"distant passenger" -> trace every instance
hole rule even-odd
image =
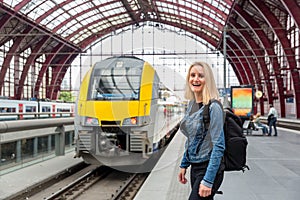
[[[223,111],[220,105],[216,102],[212,102],[210,106],[210,112],[211,114],[209,130],[205,132],[203,120],[203,107],[208,104],[211,99],[219,100],[219,95],[216,86],[212,70],[210,66],[203,62],[196,62],[189,67],[186,82],[185,96],[190,102],[187,109],[187,113],[181,122],[180,128],[182,132],[187,138],[185,149],[180,166],[180,171],[178,175],[179,181],[184,184],[188,181],[185,176],[188,167],[191,166],[191,174],[190,178],[192,190],[189,197],[189,200],[213,200],[215,195],[222,183],[224,174],[224,165],[221,161],[224,154],[225,147],[223,127]]]
[[[252,114],[250,114],[249,120],[250,122],[248,128],[254,130],[256,129],[254,123],[254,115]]]
[[[274,136],[277,136],[277,130],[276,126],[278,115],[278,114],[276,110],[273,106],[274,105],[270,104],[270,109],[268,114],[268,118],[269,132],[268,136],[271,136],[272,134],[272,125],[274,128],[274,132],[275,132]]]
[[[254,116],[253,121],[257,127],[262,128],[262,131],[264,135],[267,134],[268,134],[268,129],[267,125],[266,125],[262,123],[261,123],[260,119],[261,115],[261,113],[258,113]]]

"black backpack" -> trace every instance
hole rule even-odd
[[[238,116],[234,114],[232,110],[228,108],[224,108],[224,126],[225,146],[225,150],[224,154],[223,159],[225,166],[225,171],[238,171],[242,170],[244,172],[246,168],[249,170],[249,168],[246,164],[246,152],[248,143],[246,138],[243,133],[242,122]],[[203,116],[203,120],[204,124],[206,130],[208,130],[209,124],[210,122],[209,107],[212,102],[210,100],[209,104],[204,106]],[[216,100],[212,101],[216,102],[223,108],[222,104]]]

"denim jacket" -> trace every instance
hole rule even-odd
[[[190,103],[187,109],[187,113],[181,122],[181,126],[180,127],[181,131],[187,138],[185,146],[185,152],[182,159],[180,167],[185,168],[189,167],[193,163],[199,163],[204,162],[209,160],[209,162],[206,173],[201,183],[211,188],[213,184],[220,165],[225,148],[225,144],[223,128],[224,119],[223,116],[223,111],[220,105],[216,102],[212,102],[209,109],[210,117],[210,125],[207,131],[205,130],[203,120],[203,115],[204,105],[197,111],[191,114],[192,107],[195,102],[193,99]]]

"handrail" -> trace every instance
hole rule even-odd
[[[43,128],[53,127],[57,127],[65,125],[70,125],[74,124],[74,117],[68,117],[64,118],[56,118],[36,119],[31,119],[19,121],[0,121],[0,133],[13,132],[13,131],[24,130],[29,130]]]
[[[21,113],[8,112],[4,113],[0,113],[0,117],[15,116],[17,116],[15,120],[20,120],[20,116],[30,116],[34,115],[35,118],[45,118],[45,116],[48,116],[49,118],[55,116],[59,115],[59,117],[63,117],[63,116],[65,117],[67,115],[72,116],[75,114],[72,112],[41,112],[43,113],[39,112],[33,112]]]

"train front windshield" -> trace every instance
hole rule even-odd
[[[89,95],[88,99],[95,100],[139,100],[139,91],[142,71],[144,64],[143,60],[129,58],[125,58],[119,59],[113,58],[102,61],[96,64],[93,70],[92,75],[90,80]]]

